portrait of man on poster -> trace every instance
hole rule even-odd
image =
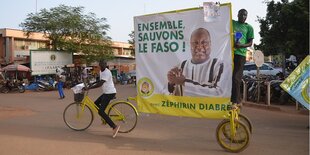
[[[167,74],[168,84],[168,90],[170,95],[181,96],[193,96],[210,97],[212,96],[223,97],[225,88],[221,82],[223,80],[224,64],[220,59],[211,57],[211,52],[215,52],[217,51],[212,51],[211,46],[212,41],[210,33],[207,29],[203,28],[198,28],[191,33],[190,42],[191,58],[183,61],[178,65],[169,70]]]

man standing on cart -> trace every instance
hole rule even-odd
[[[233,20],[232,22],[233,24],[233,28],[234,34],[237,34],[237,33],[241,34],[241,38],[237,38],[236,35],[234,37],[234,60],[234,64],[232,80],[232,84],[231,101],[233,104],[233,108],[236,108],[241,105],[241,95],[240,86],[242,81],[244,64],[245,64],[246,60],[247,47],[251,47],[253,42],[254,35],[254,31],[252,26],[249,24],[245,22],[247,18],[248,12],[244,9],[240,9],[238,13],[238,21]]]

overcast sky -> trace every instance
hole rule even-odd
[[[59,6],[61,3],[69,6],[81,6],[85,7],[85,13],[91,12],[95,13],[99,18],[103,17],[107,18],[107,23],[111,27],[108,34],[112,39],[114,41],[126,42],[130,39],[128,35],[133,29],[133,17],[147,14],[156,13],[202,6],[205,1],[201,0],[1,0],[0,21],[0,28],[6,28],[21,29],[18,25],[26,19],[28,13],[34,13],[44,8],[50,9],[48,8]],[[236,0],[228,1],[224,0],[218,2],[223,3],[232,3],[232,15],[233,19],[237,19],[237,13],[239,9],[244,8],[248,10],[248,17],[247,22],[254,27],[255,35],[254,43],[258,44],[260,39],[258,32],[260,31],[258,22],[257,21],[257,16],[265,17],[267,5],[261,1],[263,0]],[[212,3],[217,1],[208,1]]]

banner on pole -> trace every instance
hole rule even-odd
[[[293,97],[300,103],[304,106],[309,110],[310,98],[310,56],[308,55],[297,67],[282,83],[280,86]]]
[[[137,68],[137,96],[138,108],[140,112],[155,113],[178,116],[220,118],[227,114],[230,106],[232,67],[232,39],[231,4],[221,4],[217,9],[216,20],[211,20],[205,21],[205,13],[203,8],[196,8],[149,15],[139,16],[134,18],[135,43],[135,48]]]

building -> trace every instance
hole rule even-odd
[[[10,29],[4,28],[6,29],[0,29],[0,64],[3,65],[14,63],[17,64],[26,64],[30,62],[29,57],[30,59],[30,50],[36,50],[42,48],[47,48],[49,41],[50,40],[46,39],[42,33],[33,33],[28,37],[24,32],[20,30]]]
[[[118,69],[120,71],[128,72],[132,70],[135,70],[136,68],[135,58],[133,54],[134,53],[133,50],[134,50],[131,46],[131,44],[120,42],[116,42],[114,41],[112,45],[115,58],[115,59],[112,60],[108,62],[108,64],[111,69],[114,68]]]
[[[8,64],[23,64],[29,67],[30,59],[30,51],[33,50],[44,49],[48,49],[50,41],[45,37],[43,33],[33,33],[29,36],[26,35],[24,31],[20,30],[4,28],[0,30],[0,64],[4,66]],[[121,71],[127,72],[135,69],[135,57],[132,55],[133,51],[130,44],[122,42],[117,42],[113,41],[112,46],[114,52],[115,58],[114,60],[108,62],[109,67],[115,68]],[[82,56],[74,54],[73,61],[76,65],[81,65],[79,59]]]

